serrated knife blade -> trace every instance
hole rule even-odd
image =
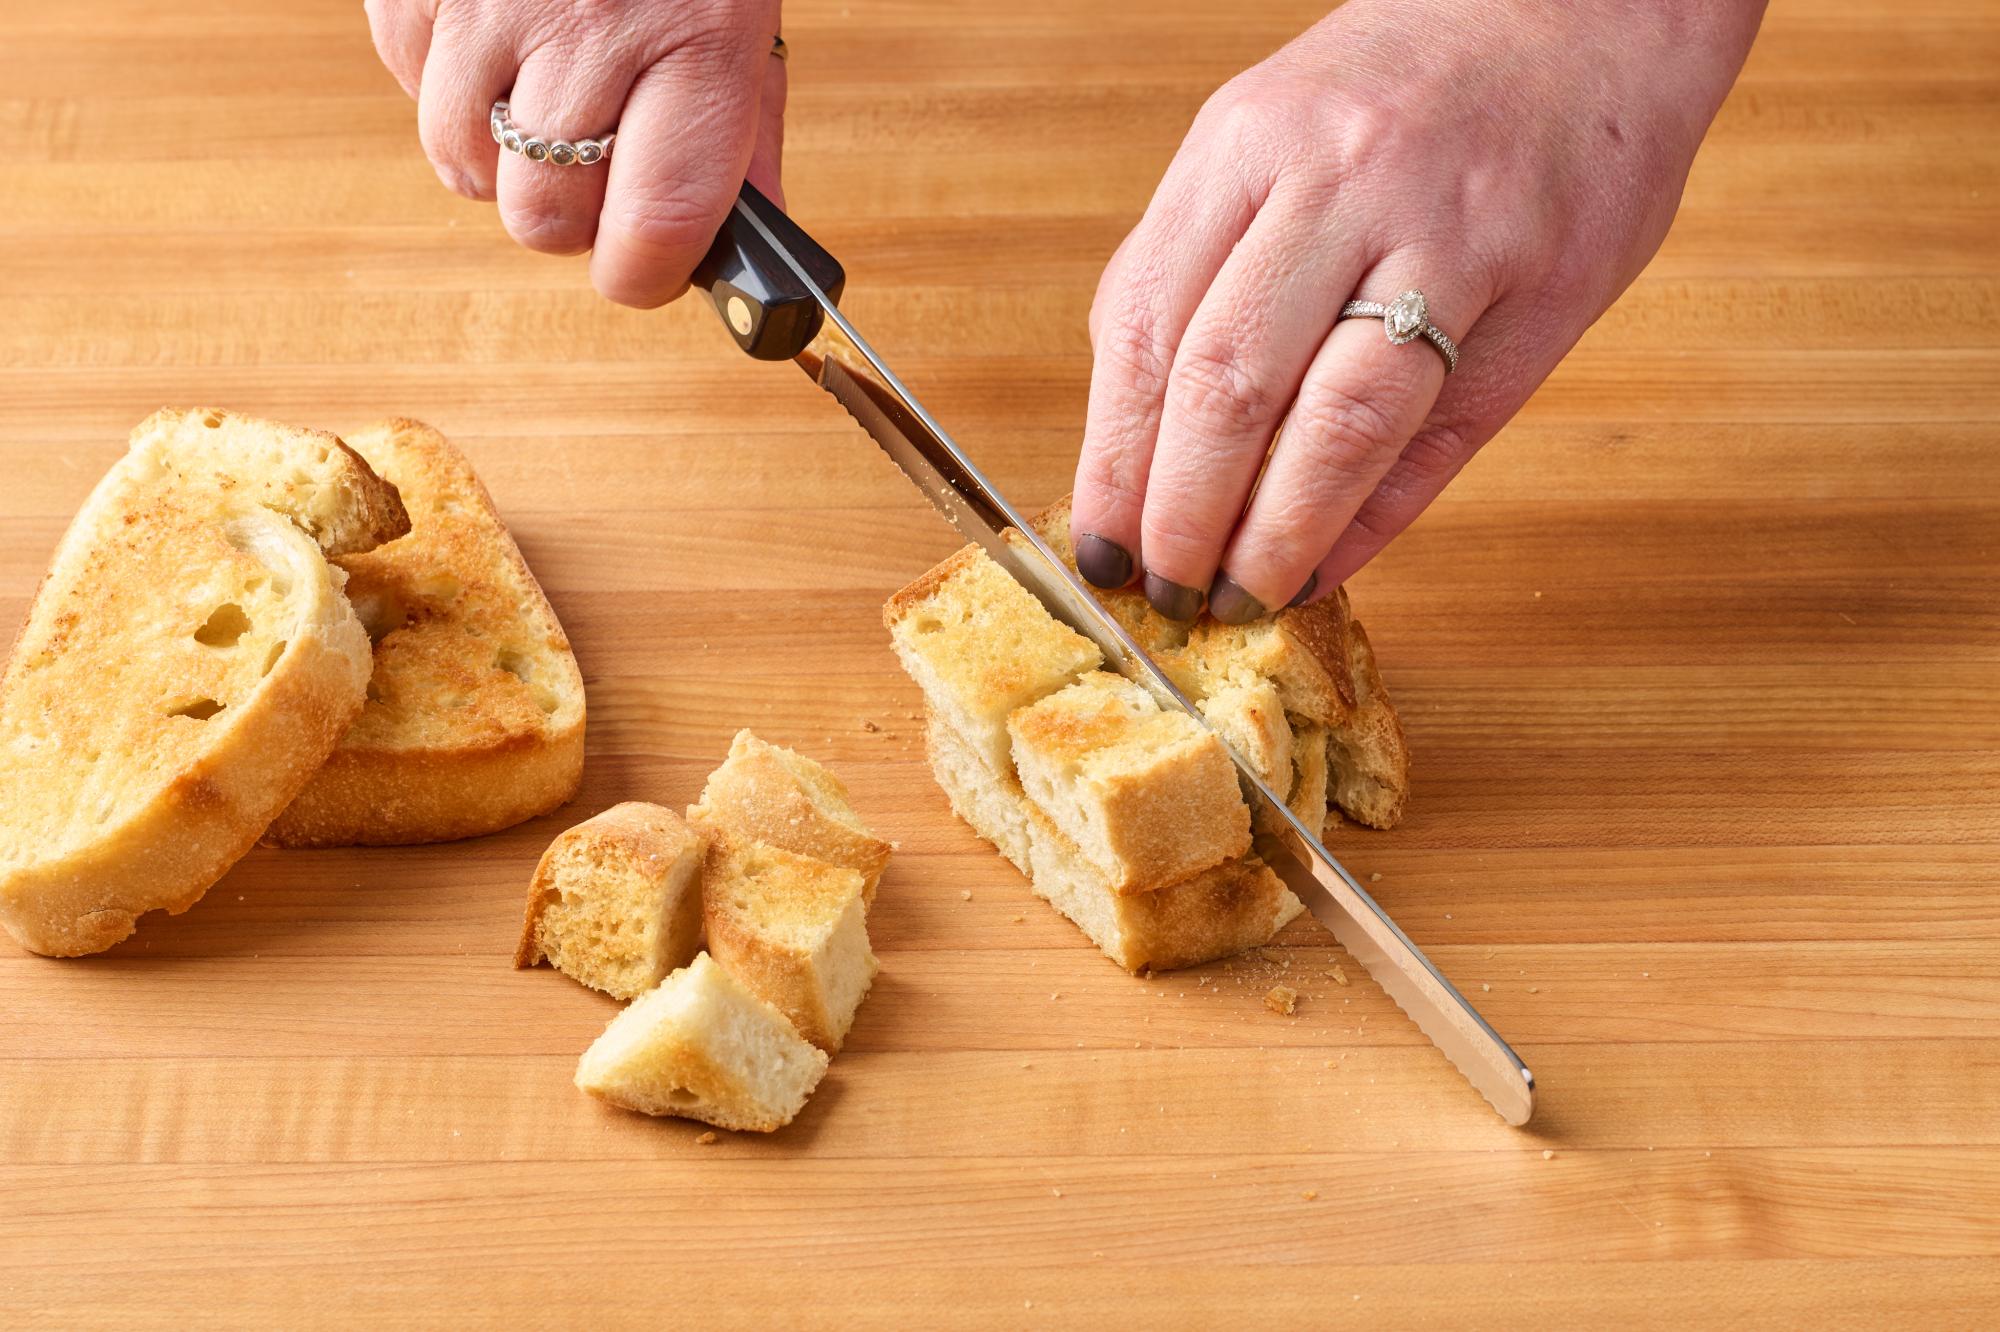
[[[842,405],[961,535],[980,546],[1059,619],[1098,644],[1110,666],[1151,692],[1162,706],[1181,711],[1208,729],[1207,721],[898,379],[837,308],[837,298],[814,275],[840,271],[826,255],[800,257],[787,241],[805,234],[747,186],[731,221],[790,270],[785,277],[817,305],[816,332],[795,359],[813,380]],[[1219,733],[1259,825],[1278,831],[1256,837],[1256,851],[1508,1124],[1520,1125],[1532,1118],[1536,1093],[1533,1076],[1513,1050]],[[738,322],[719,285],[710,291],[747,350],[754,332]]]

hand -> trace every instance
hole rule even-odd
[[[591,253],[590,274],[597,289],[613,301],[650,308],[677,297],[712,241],[745,178],[779,202],[786,64],[771,53],[779,25],[779,0],[599,0],[587,5],[560,0],[365,0],[375,44],[387,67],[418,102],[420,141],[442,181],[462,195],[497,202],[507,232],[529,249],[555,254]],[[501,151],[489,132],[489,108],[504,97],[516,124],[546,139],[619,136],[608,163],[560,168]]]
[[[1096,364],[1072,511],[1083,573],[1098,586],[1122,586],[1143,571],[1147,596],[1164,615],[1190,620],[1206,601],[1217,618],[1239,623],[1287,603],[1327,595],[1417,517],[1633,279],[1664,238],[1696,147],[1747,53],[1763,0],[1666,0],[1646,7],[1605,0],[1558,6],[1523,0],[1471,7],[1452,0],[1355,0],[1208,99],[1140,222],[1106,266],[1090,317]],[[1334,318],[1349,298],[1387,302],[1413,286],[1426,292],[1432,321],[1462,346],[1459,369],[1447,379],[1442,356],[1424,340],[1392,346],[1380,320]]]

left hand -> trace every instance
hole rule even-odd
[[[1106,267],[1090,318],[1096,361],[1072,510],[1081,568],[1094,584],[1119,587],[1143,572],[1148,599],[1170,618],[1191,620],[1206,599],[1217,618],[1238,623],[1291,602],[1327,595],[1409,524],[1516,411],[1574,343],[1639,272],[1665,235],[1696,148],[1747,52],[1763,0],[1584,0],[1560,7],[1524,0],[1469,7],[1452,0],[1352,0],[1271,58],[1228,83],[1205,104],[1142,219]],[[1387,302],[1413,286],[1426,292],[1431,321],[1463,346],[1459,369],[1447,380],[1442,355],[1423,340],[1392,346],[1380,320],[1334,318],[1349,298]]]

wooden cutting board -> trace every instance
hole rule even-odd
[[[0,949],[0,1322],[458,1320],[768,1326],[1108,1321],[1144,1326],[1975,1325],[2000,1296],[2000,230],[2000,14],[1977,0],[1780,2],[1688,185],[1685,213],[1659,259],[1441,504],[1353,585],[1413,740],[1418,794],[1402,829],[1338,833],[1335,846],[1537,1070],[1544,1110],[1529,1132],[1502,1127],[1359,971],[1302,921],[1274,959],[1138,981],[1111,967],[953,819],[922,767],[917,706],[877,622],[883,598],[954,545],[941,523],[801,375],[737,357],[704,309],[616,310],[591,295],[580,265],[511,248],[490,211],[439,189],[352,0],[79,0],[0,11],[0,118],[12,125],[0,214],[0,617],[19,617],[64,522],[142,416],[161,403],[212,403],[340,429],[392,412],[432,421],[470,451],[574,637],[591,693],[590,761],[581,797],[559,816],[464,846],[252,856],[183,918],[155,918],[107,957],[59,963]],[[1315,16],[1311,0],[794,3],[789,189],[794,210],[850,267],[851,314],[1022,503],[1065,491],[1083,411],[1091,286],[1206,92]],[[530,867],[556,829],[624,798],[685,804],[744,724],[832,763],[869,819],[903,844],[870,925],[885,968],[845,1054],[790,1131],[699,1144],[699,1127],[608,1112],[569,1085],[574,1062],[613,1007],[557,975],[508,966]],[[1303,994],[1293,1018],[1263,1008],[1274,980]]]

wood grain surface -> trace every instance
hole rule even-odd
[[[580,799],[560,815],[467,845],[251,856],[197,906],[98,958],[60,963],[0,949],[0,1322],[813,1326],[1992,1326],[2000,1297],[2000,303],[2000,16],[1987,0],[1780,0],[1692,175],[1681,220],[1654,265],[1436,508],[1354,584],[1417,753],[1412,816],[1393,834],[1340,831],[1335,847],[1538,1071],[1544,1108],[1527,1132],[1504,1128],[1370,983],[1306,920],[1270,960],[1134,980],[1109,965],[953,818],[922,767],[917,693],[896,668],[877,617],[885,596],[955,544],[914,493],[801,375],[735,355],[705,309],[617,310],[590,293],[581,265],[512,248],[489,210],[441,190],[352,0],[23,0],[0,11],[0,620],[17,621],[65,521],[143,415],[163,403],[220,405],[341,429],[393,412],[432,421],[470,451],[573,636],[591,691],[590,759]],[[1094,280],[1207,92],[1315,17],[1312,1],[792,0],[791,205],[850,268],[850,313],[1022,503],[1066,490],[1089,376],[1085,318]],[[613,1006],[556,975],[508,966],[529,870],[554,831],[620,799],[687,803],[743,724],[834,764],[875,826],[902,842],[870,926],[885,967],[849,1045],[799,1123],[767,1139],[624,1115],[582,1098],[569,1077]],[[1276,978],[1303,993],[1291,1019],[1260,1002]]]

